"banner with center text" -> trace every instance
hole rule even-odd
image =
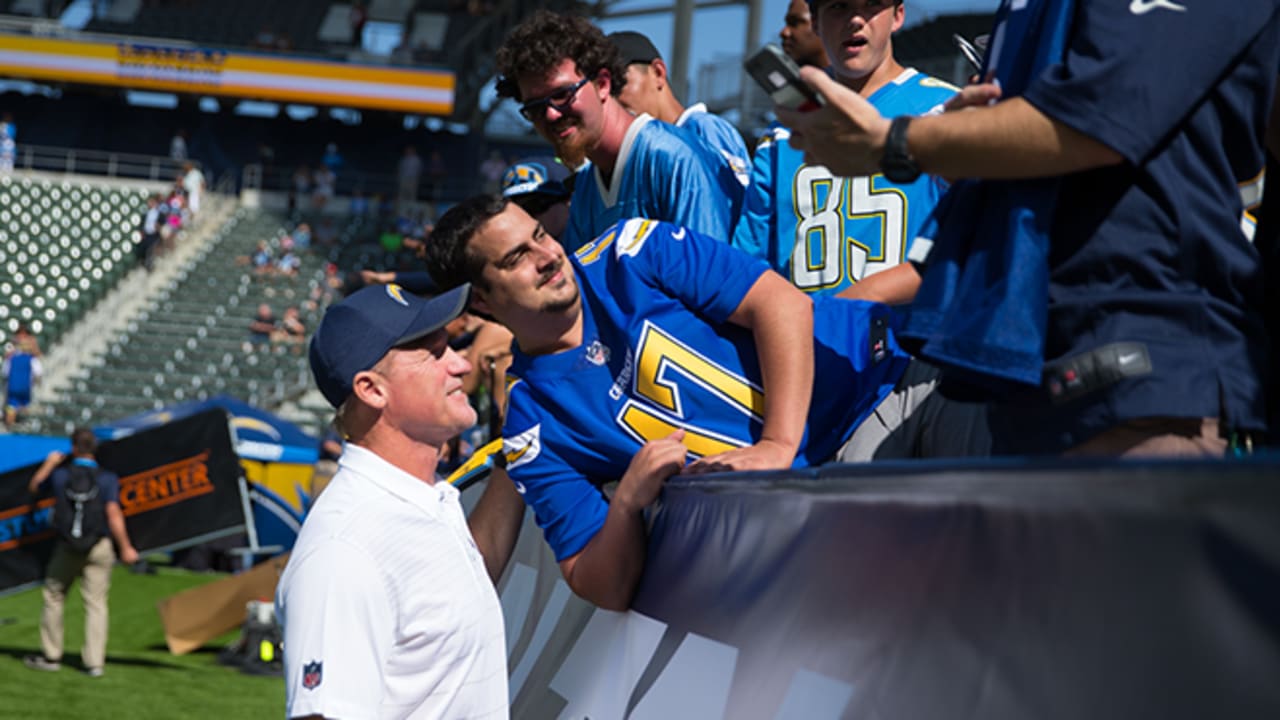
[[[832,467],[809,472],[671,479],[652,522],[644,579],[630,613],[596,610],[571,594],[529,518],[501,591],[507,630],[512,718],[866,719],[1187,718],[1280,718],[1280,468],[1280,461],[1230,463],[1092,464],[954,466],[909,464]]]
[[[239,462],[232,448],[225,414],[219,410],[211,410],[118,440],[101,443],[96,454],[100,465],[117,473],[121,479],[119,501],[132,542],[139,551],[179,547],[244,530],[245,521],[239,479]],[[0,591],[40,580],[53,546],[54,533],[51,522],[54,501],[47,482],[35,498],[28,493],[28,482],[39,466],[32,465],[0,475]]]

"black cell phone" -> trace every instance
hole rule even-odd
[[[957,47],[971,66],[974,72],[980,72],[982,67],[982,56],[978,49],[964,37],[958,34],[953,34],[952,38]]]
[[[767,44],[744,61],[744,68],[767,93],[775,104],[790,109],[804,111],[816,109],[825,104],[825,100],[799,77],[799,67],[781,48],[774,44]]]

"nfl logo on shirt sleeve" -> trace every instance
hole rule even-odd
[[[303,666],[303,673],[302,684],[305,689],[312,690],[319,686],[322,680],[322,662],[318,661],[314,661]]]

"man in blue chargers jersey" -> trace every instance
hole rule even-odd
[[[986,64],[1001,84],[965,88],[967,110],[914,119],[887,120],[862,99],[815,73],[802,71],[802,77],[827,98],[829,106],[810,114],[779,111],[797,146],[842,174],[883,170],[904,178],[920,171],[982,180],[957,184],[943,201],[918,303],[936,286],[938,323],[930,329],[922,349],[959,376],[1002,378],[1009,352],[992,352],[994,342],[1034,354],[1031,382],[1005,398],[991,417],[998,452],[1017,453],[1222,456],[1232,438],[1246,438],[1265,430],[1262,377],[1268,368],[1261,258],[1240,223],[1248,192],[1264,168],[1263,133],[1280,63],[1280,0],[1242,0],[1224,5],[1180,0],[1006,0],[1001,7]],[[1045,310],[1023,326],[1035,345],[1001,332],[985,318],[1018,315],[1017,307],[1038,305]],[[1007,262],[1007,250],[1041,262],[1039,277],[1028,262]],[[997,299],[977,313],[972,299]]]
[[[605,608],[625,609],[638,581],[644,553],[642,510],[657,494],[664,479],[677,472],[801,468],[832,460],[868,460],[876,450],[859,437],[866,420],[899,391],[894,387],[910,363],[893,338],[891,309],[880,304],[804,295],[761,262],[707,236],[674,225],[636,218],[619,223],[571,255],[520,207],[482,195],[460,203],[441,218],[427,256],[428,271],[445,286],[472,282],[472,312],[491,316],[515,334],[504,445],[507,472],[532,509],[573,591]],[[945,402],[933,395],[904,426],[913,443],[923,446],[962,432]],[[618,481],[610,502],[600,488]]]
[[[605,229],[622,218],[641,217],[670,221],[721,238],[728,238],[739,211],[743,188],[730,167],[712,150],[680,130],[645,115],[635,117],[617,101],[626,80],[626,69],[616,48],[587,18],[538,11],[509,34],[497,53],[498,95],[522,102],[520,112],[554,148],[557,156],[572,168],[589,159],[590,164],[578,170],[571,202],[569,228],[559,240],[572,250],[595,239]]]
[[[799,288],[810,293],[838,293],[895,304],[910,301],[920,280],[914,269],[904,262],[909,244],[945,189],[943,182],[933,176],[922,176],[912,183],[894,184],[880,174],[856,177],[838,177],[821,165],[805,163],[801,152],[791,147],[787,129],[777,124],[759,141],[741,216],[732,241],[735,246],[766,261]],[[957,92],[954,87],[899,64],[893,54],[892,34],[902,26],[906,14],[901,0],[813,0],[809,5],[813,25],[830,60],[830,72],[835,80],[864,97],[887,117],[934,113]],[[804,4],[797,0],[788,11],[788,19],[804,9]],[[887,269],[890,273],[864,285],[859,283]]]
[[[626,82],[618,98],[622,105],[635,114],[648,114],[655,118],[687,130],[717,152],[731,167],[743,186],[749,182],[751,157],[741,134],[732,124],[715,114],[708,112],[705,104],[699,103],[686,108],[675,96],[671,86],[670,69],[650,40],[643,34],[631,31],[620,31],[609,34],[608,38],[619,50],[626,68]]]

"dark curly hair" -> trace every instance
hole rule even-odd
[[[427,272],[442,292],[469,282],[483,289],[487,288],[481,274],[485,261],[468,250],[469,242],[485,223],[503,211],[509,201],[500,195],[482,194],[467,199],[457,204],[440,217],[426,243],[424,257]]]
[[[626,83],[626,67],[617,48],[598,27],[585,17],[553,13],[545,10],[539,10],[509,33],[496,55],[496,63],[499,75],[496,86],[499,97],[524,101],[517,83],[520,76],[544,76],[566,58],[573,60],[579,72],[585,77],[594,77],[602,70],[608,70],[611,80],[611,94],[617,97]]]

